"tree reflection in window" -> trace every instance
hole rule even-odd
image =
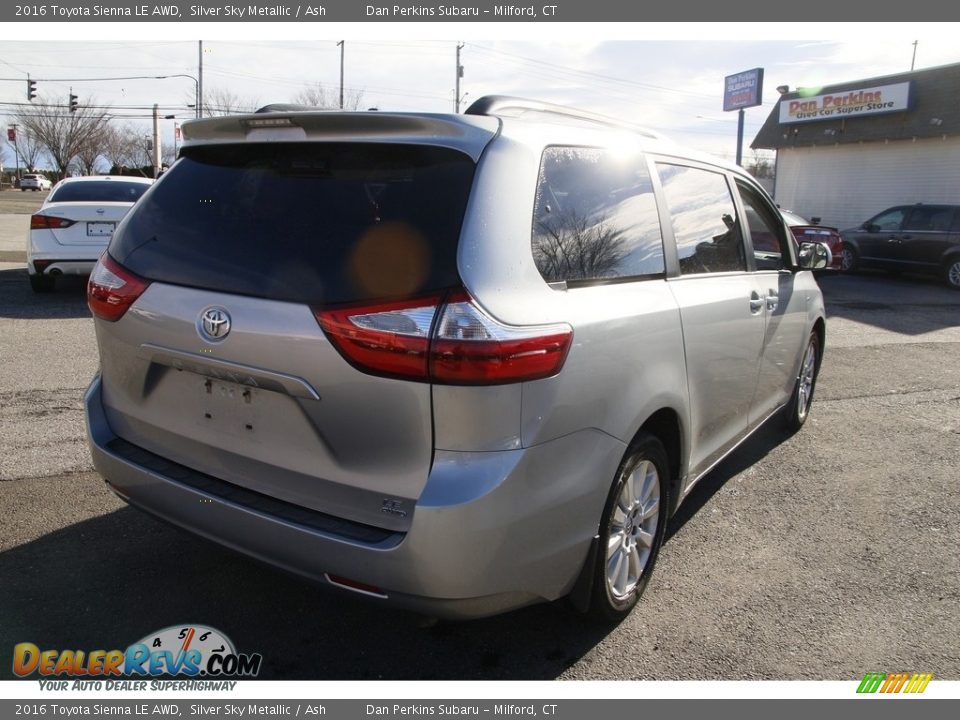
[[[547,282],[605,280],[629,277],[639,278],[664,274],[664,265],[658,215],[646,163],[641,156],[618,157],[607,151],[591,148],[553,147],[544,152],[536,200],[532,236],[532,252],[539,271]]]

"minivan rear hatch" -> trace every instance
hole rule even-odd
[[[97,321],[103,380],[103,402],[111,427],[121,438],[192,470],[302,507],[390,530],[406,530],[429,472],[433,447],[430,385],[426,383],[369,375],[351,366],[325,336],[313,311],[414,297],[458,286],[457,246],[475,169],[475,159],[461,150],[428,142],[253,142],[191,146],[125,219],[110,244],[109,255],[151,285],[118,322]]]

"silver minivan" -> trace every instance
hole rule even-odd
[[[102,369],[85,396],[88,431],[95,467],[123,500],[200,536],[347,592],[441,617],[478,617],[568,596],[576,607],[615,621],[630,611],[648,583],[670,516],[702,476],[770,417],[778,413],[792,431],[807,418],[824,346],[824,306],[811,270],[829,263],[825,246],[805,243],[796,254],[789,231],[767,194],[741,169],[684,149],[655,134],[568,109],[514,98],[486,97],[462,115],[319,112],[287,109],[185,122],[182,156],[123,220],[90,278],[89,291]]]

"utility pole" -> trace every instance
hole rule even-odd
[[[339,98],[339,106],[342,111],[344,108],[344,59],[345,41],[341,40],[337,44],[340,48],[340,75]]]
[[[910,67],[911,72],[914,71],[915,62],[918,43],[916,39],[913,43],[913,53],[911,63],[911,69]]]
[[[198,80],[197,97],[196,118],[203,118],[202,106],[203,98],[203,43],[200,39],[199,44]]]
[[[154,104],[153,109],[153,146],[152,150],[153,174],[154,179],[158,177],[161,169],[161,143],[159,123],[159,115],[158,104]]]
[[[456,114],[459,114],[460,110],[460,103],[461,99],[460,92],[460,81],[464,73],[464,69],[460,61],[460,54],[464,44],[458,42],[456,46],[456,67],[455,88],[454,109]]]

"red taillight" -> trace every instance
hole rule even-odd
[[[120,319],[131,305],[135,302],[149,285],[149,281],[143,279],[124,268],[105,252],[98,261],[88,281],[87,292],[88,305],[92,313],[99,318],[112,322]]]
[[[319,323],[331,341],[349,362],[366,372],[445,384],[478,385],[500,384],[540,379],[556,374],[563,366],[572,336],[572,329],[565,324],[526,327],[506,326],[483,313],[464,290],[451,293],[442,302],[440,296],[351,308],[314,311]]]
[[[432,297],[406,301],[331,310],[314,310],[315,316],[330,340],[346,359],[361,369],[381,374],[423,380],[427,378],[430,331],[440,297]]]
[[[51,216],[40,214],[35,214],[31,216],[30,229],[60,229],[69,227],[76,223],[75,221],[59,217]]]

